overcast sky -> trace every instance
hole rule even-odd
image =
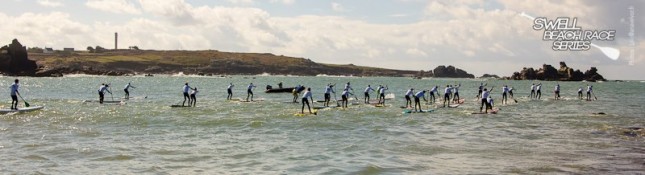
[[[308,58],[316,62],[340,64],[352,64],[407,70],[428,70],[440,65],[454,65],[478,76],[487,73],[509,76],[523,67],[541,67],[542,63],[553,64],[557,69],[559,61],[565,61],[571,67],[586,70],[595,65],[607,79],[645,79],[645,14],[645,1],[637,0],[555,0],[545,1],[525,0],[447,0],[443,1],[421,0],[260,0],[81,0],[5,0],[0,7],[0,44],[5,45],[15,38],[28,47],[52,47],[59,49],[70,47],[83,50],[88,46],[114,47],[114,33],[119,32],[119,47],[137,46],[142,49],[171,50],[215,50],[237,52],[257,52]],[[610,60],[597,49],[593,48],[587,51],[552,51],[551,46],[554,42],[542,40],[543,31],[532,30],[533,21],[519,16],[520,12],[550,18],[561,17],[578,17],[578,26],[586,30],[616,30],[616,39],[612,41],[593,41],[597,45],[616,48],[622,52],[618,61]],[[633,27],[634,35],[629,34]]]

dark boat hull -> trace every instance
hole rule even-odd
[[[296,87],[290,87],[286,88],[277,88],[269,89],[265,90],[265,93],[292,93],[295,88]],[[298,92],[299,93],[305,89],[306,88],[302,87],[296,91]]]

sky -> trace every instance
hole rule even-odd
[[[565,61],[568,66],[585,71],[594,65],[606,79],[645,80],[645,14],[645,0],[547,0],[543,1],[525,0],[216,0],[5,0],[0,9],[0,45],[7,45],[15,38],[28,47],[52,47],[56,49],[71,47],[82,50],[90,46],[114,47],[114,32],[119,33],[119,48],[125,49],[131,46],[153,50],[215,50],[233,52],[271,53],[281,55],[306,58],[320,63],[349,64],[408,70],[429,70],[441,65],[453,65],[477,76],[487,73],[508,76],[524,67],[540,67],[545,63],[558,67],[560,61]],[[555,51],[551,48],[554,42],[543,40],[544,30],[533,30],[534,21],[519,15],[522,11],[535,17],[545,17],[550,20],[560,17],[577,18],[576,25],[584,30],[615,30],[615,38],[611,41],[592,40],[592,44],[619,49],[621,54],[617,60],[610,59],[595,47],[582,51]]]

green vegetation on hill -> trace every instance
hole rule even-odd
[[[242,53],[222,52],[213,50],[201,51],[175,51],[133,50],[118,50],[99,53],[80,52],[47,54],[41,53],[30,53],[29,57],[34,60],[42,67],[39,75],[76,73],[120,75],[138,73],[142,74],[153,73],[174,73],[183,72],[187,74],[258,74],[265,73],[276,74],[307,75],[311,76],[320,74],[335,75],[376,76],[414,76],[417,71],[406,71],[348,65],[320,64],[307,59],[273,55],[269,53]]]

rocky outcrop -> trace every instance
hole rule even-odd
[[[478,78],[494,78],[499,79],[500,77],[496,75],[492,74],[485,74],[480,77]]]
[[[28,59],[27,51],[26,47],[19,43],[17,39],[14,39],[11,44],[0,48],[0,72],[8,75],[23,76],[31,76],[35,75],[37,67],[36,62]]]
[[[472,74],[470,74],[465,71],[461,69],[456,68],[450,65],[448,66],[441,65],[441,66],[436,67],[432,72],[433,77],[444,78],[474,78],[476,77]]]
[[[519,72],[514,72],[510,79],[517,80],[534,80],[557,81],[580,81],[584,80],[589,81],[605,81],[604,77],[598,73],[597,67],[592,67],[583,74],[580,70],[575,70],[567,66],[565,62],[560,62],[560,68],[556,70],[553,66],[545,64],[540,69],[536,70],[532,68],[524,68]]]

